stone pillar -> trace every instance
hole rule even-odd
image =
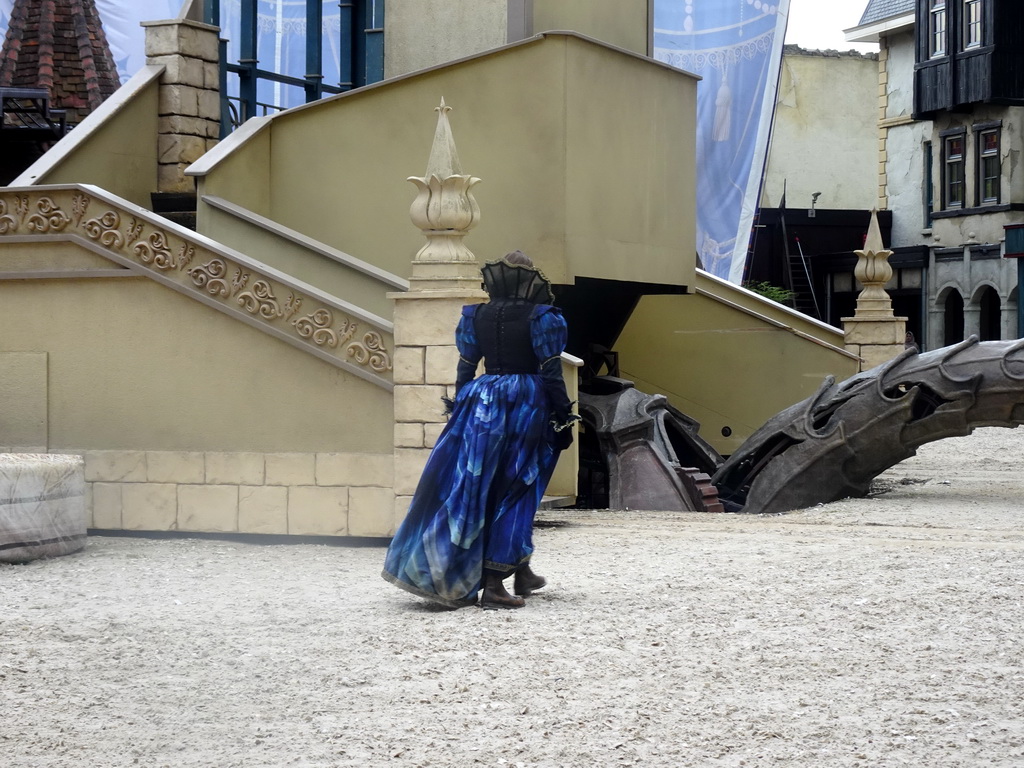
[[[934,292],[929,291],[928,296],[929,303],[927,316],[928,324],[928,333],[927,340],[929,349],[935,349],[946,345],[945,336],[945,317],[944,304],[937,302]]]
[[[219,28],[186,19],[144,22],[147,64],[165,66],[159,89],[158,166],[158,193],[195,193],[195,180],[184,175],[185,169],[218,142],[220,121],[219,66]]]
[[[861,358],[861,370],[867,370],[894,358],[904,351],[907,318],[894,316],[890,297],[883,287],[894,274],[887,258],[893,253],[884,249],[877,217],[877,212],[873,210],[867,238],[863,250],[854,251],[858,257],[854,275],[864,287],[858,298],[854,317],[842,318],[845,334],[845,348]]]
[[[462,306],[486,300],[476,257],[464,244],[465,235],[480,220],[480,211],[470,189],[481,180],[462,172],[448,118],[451,109],[441,101],[432,149],[424,177],[409,177],[419,191],[409,210],[413,222],[423,233],[427,241],[414,258],[409,292],[388,294],[395,301],[394,320],[395,353],[394,358],[394,488],[396,496],[396,527],[404,516],[430,451],[446,423],[442,396],[453,397],[458,352],[454,342]]]
[[[1011,339],[1020,338],[1018,331],[1018,316],[1017,301],[1010,299],[1003,303],[1001,309],[1001,339]]]
[[[965,299],[964,312],[964,338],[974,335],[981,338],[981,311],[980,304]]]

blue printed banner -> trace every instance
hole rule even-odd
[[[697,251],[704,269],[719,277],[740,285],[743,279],[752,224],[760,190],[777,88],[790,0],[654,0],[654,58],[702,77],[697,96]]]

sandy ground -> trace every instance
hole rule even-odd
[[[14,768],[62,766],[614,766],[1024,766],[1024,650],[1022,644],[1024,430],[989,429],[931,445],[879,479],[879,494],[776,517],[589,512],[545,512],[534,566],[552,582],[520,611],[443,610],[419,601],[379,579],[383,548],[93,537],[82,554],[21,566],[0,566],[0,764]]]

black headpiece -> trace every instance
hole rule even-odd
[[[531,265],[511,263],[508,255],[502,259],[488,262],[482,267],[483,287],[492,300],[501,298],[524,299],[537,304],[554,304],[555,299],[550,282],[539,269]]]

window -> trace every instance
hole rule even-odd
[[[960,293],[953,288],[946,296],[943,304],[944,310],[943,317],[944,345],[950,345],[964,341],[964,302]]]
[[[982,45],[982,0],[963,0],[963,14],[962,18],[963,38],[963,46],[964,50]]]
[[[226,55],[221,58],[222,75],[226,70],[226,89],[222,93],[222,133],[226,133],[249,117],[268,114],[383,79],[383,48],[384,0],[229,0],[211,0],[205,4],[205,20],[221,28],[220,36],[227,41]]]
[[[932,160],[933,162],[932,144],[929,140],[923,143],[924,157],[924,183],[923,187],[924,197],[924,227],[929,229],[932,225],[932,214],[934,201]]]
[[[929,23],[929,56],[933,58],[946,55],[946,0],[930,0]]]
[[[944,208],[964,208],[964,191],[965,173],[964,152],[965,136],[962,132],[945,138],[943,149],[944,158],[943,175]]]
[[[999,295],[993,287],[985,286],[982,291],[977,303],[980,310],[980,319],[979,336],[981,341],[997,341],[1001,339],[1001,303]]]
[[[1000,202],[1000,177],[1001,173],[1000,150],[1000,128],[977,129],[977,196],[979,205],[996,204]]]

